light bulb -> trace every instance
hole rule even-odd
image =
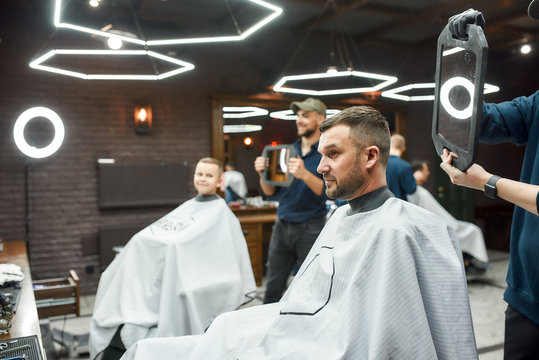
[[[529,44],[525,44],[521,46],[520,51],[522,54],[526,54],[530,53],[532,49],[530,45]]]

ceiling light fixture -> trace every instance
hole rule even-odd
[[[120,50],[123,45],[123,44],[122,40],[118,37],[111,37],[107,39],[107,44],[111,50]]]
[[[399,100],[408,101],[433,101],[435,97],[432,95],[414,95],[410,96],[401,94],[404,92],[413,90],[418,89],[422,89],[435,88],[435,83],[415,83],[384,91],[381,94],[382,97],[391,98]],[[485,83],[484,86],[484,94],[494,93],[499,91],[501,89],[499,87],[494,85]]]
[[[223,128],[223,133],[227,134],[230,133],[239,133],[254,132],[259,131],[262,129],[262,125],[245,124],[241,124],[237,125],[224,125]]]
[[[246,0],[252,3],[272,11],[272,13],[238,35],[189,38],[156,39],[146,41],[125,36],[118,36],[123,41],[134,43],[139,45],[154,46],[180,44],[210,43],[215,42],[219,42],[242,41],[278,17],[283,12],[282,8],[276,6],[261,0]],[[116,36],[103,31],[65,22],[61,20],[62,12],[62,0],[56,0],[54,14],[54,25],[59,28],[65,28],[101,36],[108,37]]]
[[[304,39],[302,40],[285,67],[280,78],[273,87],[273,91],[278,92],[299,94],[313,96],[343,95],[361,93],[375,92],[384,88],[398,81],[397,77],[362,71],[355,71],[348,47],[350,44],[355,51],[357,56],[361,59],[360,52],[356,49],[354,40],[350,36],[346,34],[342,25],[336,21],[331,24],[331,28],[329,60],[329,65],[326,72],[320,73],[310,73],[298,75],[285,75],[294,58],[299,54],[302,47],[322,16],[323,12],[329,12],[329,7],[333,8],[335,19],[339,14],[335,0],[327,0],[324,7],[314,23],[310,28]],[[357,87],[357,82],[355,78],[366,78],[369,85]],[[292,82],[297,82],[302,81],[306,84],[311,84],[302,87],[289,85]],[[316,80],[316,86],[319,89],[313,88],[313,80]],[[338,28],[337,34],[334,34],[334,25]],[[338,64],[343,69],[347,69],[339,71]]]
[[[525,44],[520,47],[520,52],[523,54],[528,54],[530,53],[532,49],[530,45],[529,44]]]
[[[269,114],[268,110],[263,109],[256,107],[222,107],[223,114],[223,118],[246,118],[250,117],[263,116]]]
[[[89,80],[161,80],[190,70],[194,69],[194,65],[190,63],[167,56],[152,51],[142,50],[100,50],[78,49],[56,49],[50,51],[28,64],[31,68],[79,78]],[[67,70],[42,64],[56,55],[74,55],[97,56],[150,56],[180,66],[179,68],[160,74],[150,75],[128,74],[114,75],[116,74],[88,74]]]
[[[397,77],[358,71],[341,71],[329,72],[323,73],[318,73],[299,75],[284,76],[273,86],[273,90],[277,92],[282,92],[300,94],[315,96],[321,96],[336,95],[358,93],[372,92],[380,90],[398,81]],[[373,86],[353,88],[345,88],[326,90],[303,89],[301,88],[286,87],[285,84],[290,81],[320,79],[333,78],[337,78],[339,77],[355,77],[382,80],[379,84]]]
[[[275,119],[286,120],[293,120],[293,121],[297,120],[297,115],[292,112],[294,111],[290,110],[284,110],[280,111],[270,112],[269,116]],[[342,110],[336,109],[327,109],[326,112],[326,118],[329,118],[334,115],[340,112]]]

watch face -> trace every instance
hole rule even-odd
[[[490,198],[495,199],[497,195],[497,190],[495,185],[492,185],[488,183],[486,185],[485,183],[484,191],[485,195]]]

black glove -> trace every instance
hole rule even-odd
[[[485,24],[485,20],[482,13],[473,9],[469,9],[461,13],[450,17],[448,21],[449,29],[453,37],[460,40],[468,40],[468,35],[466,31],[468,24],[474,24],[484,28]]]

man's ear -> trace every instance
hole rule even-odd
[[[379,161],[380,155],[380,151],[378,147],[374,145],[372,145],[366,147],[366,153],[367,159],[366,168],[369,169],[373,169]]]
[[[318,115],[318,120],[317,122],[319,128],[320,126],[325,119],[325,115],[319,114]]]

